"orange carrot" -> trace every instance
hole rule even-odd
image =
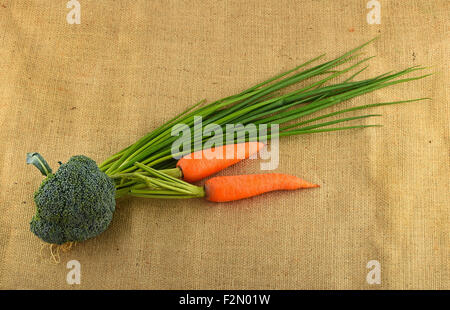
[[[294,176],[276,173],[272,173],[268,174],[241,175],[233,176],[220,176],[209,179],[205,184],[205,198],[210,201],[217,202],[224,202],[238,200],[258,195],[267,192],[278,190],[293,190],[301,188],[308,188],[319,187],[319,185],[310,183]]]
[[[259,151],[264,145],[264,143],[258,142],[247,142],[233,145],[226,145],[211,149],[198,151],[190,154],[182,158],[178,161],[177,166],[181,170],[183,178],[186,182],[195,182],[220,171],[244,159],[248,158]],[[233,151],[232,156],[227,156],[227,147],[232,148]],[[220,155],[220,158],[210,158],[212,153]],[[245,146],[245,152],[243,152]]]

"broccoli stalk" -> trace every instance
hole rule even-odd
[[[105,231],[110,224],[115,210],[115,186],[113,180],[100,170],[92,159],[81,155],[71,157],[69,161],[59,167],[58,171],[54,174],[44,158],[39,153],[28,153],[26,163],[35,165],[46,177],[34,195],[37,210],[30,223],[30,228],[33,233],[45,242],[55,244],[62,244],[67,242],[82,241],[96,236]]]

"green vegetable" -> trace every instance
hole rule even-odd
[[[202,116],[202,129],[213,123],[220,126],[224,133],[226,124],[255,124],[280,125],[280,132],[274,135],[269,129],[266,135],[258,137],[258,140],[278,137],[380,126],[381,125],[358,125],[338,127],[327,127],[331,125],[345,123],[360,119],[381,116],[377,113],[353,117],[344,117],[336,120],[309,124],[326,118],[348,112],[380,106],[423,100],[428,98],[369,104],[341,110],[316,117],[308,118],[312,114],[358,96],[386,87],[423,78],[430,74],[400,79],[404,75],[426,68],[414,66],[394,73],[390,72],[366,80],[352,81],[356,76],[367,68],[367,66],[357,71],[342,82],[325,86],[326,83],[356,68],[373,57],[369,57],[340,70],[336,68],[357,58],[355,53],[374,40],[372,40],[335,59],[307,69],[303,68],[320,59],[322,55],[252,87],[236,95],[230,96],[201,107],[202,101],[198,103],[103,162],[99,167],[103,171],[116,180],[117,197],[121,197],[130,193],[139,181],[127,179],[127,173],[144,170],[136,166],[138,162],[170,174],[176,164],[173,155],[181,156],[201,149],[203,147],[195,144],[194,124],[196,116]],[[179,138],[171,135],[172,128],[180,123],[188,125],[191,130],[191,149],[175,154],[171,154],[171,144]],[[319,77],[318,81],[312,82],[286,94],[278,93],[283,89]],[[247,136],[244,141],[225,141],[223,136],[223,143],[235,143],[255,140]],[[210,137],[203,138],[202,144]]]
[[[36,214],[34,215],[30,224],[30,228],[33,233],[44,241],[53,244],[61,244],[74,241],[83,241],[96,236],[106,230],[112,219],[115,208],[115,186],[111,179],[104,173],[99,170],[96,164],[92,159],[81,155],[72,157],[66,164],[62,164],[54,175],[49,173],[35,193],[34,198],[37,208]]]

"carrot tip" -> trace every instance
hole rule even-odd
[[[310,184],[305,184],[300,187],[301,188],[307,188],[305,189],[310,188],[317,188],[321,186],[317,184],[308,183]]]

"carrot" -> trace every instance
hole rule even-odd
[[[264,143],[258,142],[248,142],[244,143],[240,143],[232,145],[226,145],[215,148],[195,152],[183,157],[177,162],[177,166],[181,171],[183,179],[188,182],[195,182],[220,171],[244,159],[248,158],[259,151],[264,145]],[[233,149],[233,156],[227,156],[227,146]],[[220,158],[211,158],[212,153],[220,155]],[[243,148],[245,148],[245,152],[242,152]]]
[[[238,200],[262,194],[263,193],[278,190],[293,190],[303,188],[308,188],[319,187],[319,185],[310,183],[294,176],[276,173],[272,173],[268,174],[241,175],[233,176],[220,176],[209,179],[205,184],[205,198],[210,201],[217,202],[224,202]]]

